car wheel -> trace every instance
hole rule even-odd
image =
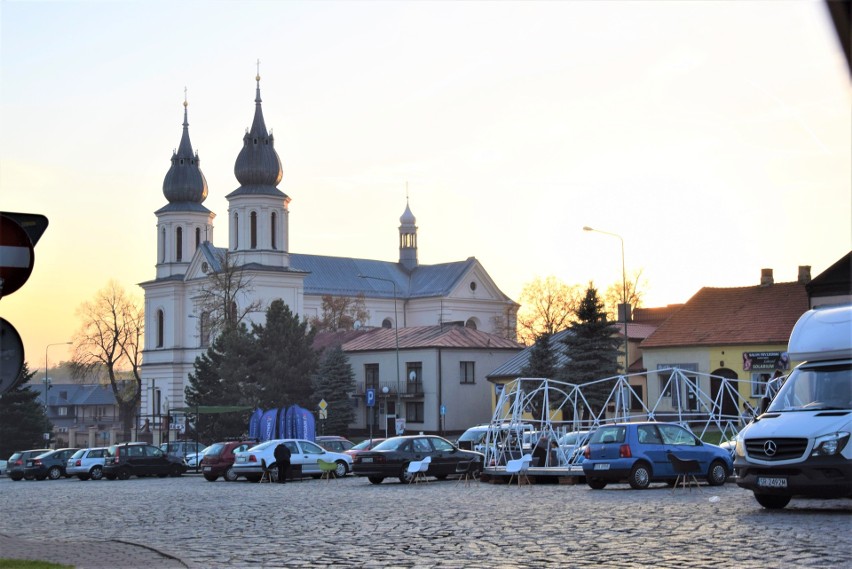
[[[92,480],[99,480],[103,477],[102,466],[98,465],[92,467],[89,474]]]
[[[130,478],[130,473],[129,469],[125,468],[121,468],[118,472],[117,474],[117,478],[121,480],[126,480]]]
[[[57,480],[62,477],[62,471],[60,467],[54,466],[49,469],[47,475],[51,480]]]
[[[224,480],[227,481],[232,482],[237,481],[238,477],[233,468],[234,467],[229,467],[225,472],[224,476]]]
[[[649,466],[643,462],[637,462],[631,470],[628,481],[631,487],[635,489],[645,489],[649,486],[651,479],[651,471]]]
[[[720,486],[724,484],[728,475],[727,469],[724,463],[720,460],[716,460],[711,463],[707,477],[708,484],[711,486]]]
[[[384,477],[375,476],[371,476],[367,479],[373,484],[380,484],[384,481]]]
[[[408,463],[405,463],[402,467],[398,478],[400,482],[406,484],[410,483],[412,479],[412,475],[408,471]]]
[[[10,475],[11,480],[14,481],[19,481],[23,479],[23,475]]]
[[[204,478],[208,481],[211,482],[215,482],[218,478],[218,476],[213,474],[211,474],[207,473],[209,474],[204,474]]]
[[[587,483],[589,487],[595,490],[599,490],[605,488],[607,484],[607,482],[601,479],[588,478]]]
[[[758,503],[765,508],[770,509],[782,509],[790,502],[791,498],[790,496],[763,494],[754,493],[754,496]]]
[[[84,481],[90,480],[88,479],[90,478],[89,474],[78,474],[77,476],[79,480]]]
[[[333,475],[337,478],[341,478],[345,476],[348,472],[348,468],[345,462],[341,461],[336,461],[336,468]]]
[[[170,469],[169,476],[174,477],[179,477],[181,476],[183,472],[180,466],[176,465],[175,465]]]

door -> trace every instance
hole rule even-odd
[[[297,441],[301,451],[299,455],[303,473],[321,473],[318,464],[318,459],[323,457],[326,451],[316,444],[308,441]]]
[[[637,425],[637,443],[639,447],[636,454],[648,456],[652,463],[652,469],[654,476],[668,476],[673,475],[673,470],[668,457],[668,447],[664,444],[657,425],[646,425]]]
[[[672,452],[679,458],[686,460],[698,460],[702,471],[706,470],[709,465],[700,441],[690,432],[678,425],[662,424],[658,426],[667,453]],[[673,469],[670,465],[668,471],[674,477]]]
[[[431,454],[432,457],[429,469],[429,474],[434,475],[447,475],[455,472],[458,459],[458,454],[454,446],[445,440],[438,438],[431,438],[429,439],[434,449]]]

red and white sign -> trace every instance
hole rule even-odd
[[[6,216],[0,215],[0,297],[9,295],[19,289],[28,280],[34,265],[34,249],[31,241],[25,230],[14,220]]]

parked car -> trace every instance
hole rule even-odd
[[[68,459],[80,449],[74,448],[63,448],[46,452],[26,460],[24,468],[24,477],[28,479],[44,480],[48,478],[52,480],[58,479],[64,476],[67,477],[66,466]]]
[[[669,453],[681,459],[697,461],[701,472],[712,486],[722,485],[733,470],[730,453],[716,445],[703,442],[691,432],[677,424],[648,422],[604,425],[596,430],[585,449],[585,459],[582,464],[587,483],[592,489],[603,489],[608,483],[627,481],[633,489],[645,489],[652,481],[674,482],[677,476],[669,459]]]
[[[201,461],[201,468],[204,478],[209,481],[215,481],[221,476],[227,481],[236,481],[238,477],[233,467],[235,459],[235,453],[245,451],[258,444],[257,441],[227,441],[215,443],[207,448]]]
[[[583,452],[585,446],[590,438],[591,431],[572,431],[560,436],[557,442],[558,446],[558,458],[560,466],[563,466],[581,463],[584,459]]]
[[[12,454],[7,461],[7,468],[6,472],[8,477],[14,481],[18,481],[24,478],[24,470],[27,460],[44,453],[50,451],[50,449],[30,449],[28,450],[18,451]]]
[[[344,437],[336,436],[316,436],[315,442],[325,449],[329,451],[341,453],[351,449],[354,445],[354,443]]]
[[[205,448],[198,452],[193,452],[187,455],[185,458],[188,468],[192,468],[197,470],[200,466],[200,462],[209,447],[205,447]]]
[[[442,437],[430,435],[414,435],[389,438],[368,451],[360,452],[353,457],[354,475],[359,476],[366,476],[372,484],[380,484],[385,478],[394,477],[405,483],[410,482],[410,475],[406,469],[411,461],[418,461],[431,456],[431,463],[426,474],[442,480],[457,472],[460,464],[474,461],[473,471],[481,471],[484,460],[484,454],[474,451],[462,450]]]
[[[346,454],[327,451],[314,442],[301,439],[273,439],[259,444],[245,451],[235,453],[234,471],[237,476],[241,476],[253,481],[259,481],[262,475],[261,460],[265,460],[267,467],[274,468],[276,464],[274,453],[275,447],[279,444],[285,444],[291,453],[291,466],[300,468],[302,474],[309,474],[318,478],[322,474],[318,463],[319,459],[337,464],[335,476],[342,477],[352,470],[352,458]],[[273,479],[277,480],[277,471],[273,471]]]
[[[165,453],[172,456],[179,457],[185,460],[191,454],[200,452],[206,447],[203,443],[192,441],[176,441],[172,442],[159,444],[159,448]]]
[[[351,448],[343,452],[353,457],[357,454],[364,451],[370,450],[380,443],[387,439],[383,438],[375,438],[369,439],[369,438],[356,444]]]
[[[107,448],[105,447],[80,449],[69,458],[66,465],[66,474],[69,476],[76,476],[81,480],[100,480],[103,475],[103,471],[104,459]]]
[[[105,457],[103,472],[104,477],[110,480],[119,479],[124,480],[132,476],[141,476],[156,475],[161,477],[170,476],[179,476],[187,471],[186,464],[182,457],[169,455],[159,448],[145,443],[124,443],[108,447]]]

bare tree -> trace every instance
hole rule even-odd
[[[93,301],[83,303],[76,311],[82,322],[81,327],[74,337],[73,346],[72,369],[76,377],[94,376],[99,378],[104,374],[111,387],[119,408],[119,414],[126,433],[130,430],[141,395],[140,353],[144,331],[144,309],[138,304],[138,300],[129,297],[120,284],[112,279],[106,287],[97,292]],[[120,376],[125,375],[122,368],[130,368],[132,381],[121,381]]]
[[[520,299],[521,307],[518,312],[517,318],[518,326],[518,340],[527,345],[532,345],[538,337],[544,334],[552,334],[568,328],[571,323],[583,294],[582,288],[577,285],[569,285],[553,276],[549,276],[543,279],[538,277],[524,286]]]
[[[236,265],[233,258],[226,251],[219,256],[219,270],[209,272],[207,280],[201,287],[198,304],[202,312],[200,316],[204,335],[208,337],[217,335],[223,331],[236,329],[246,318],[249,313],[260,311],[263,303],[259,300],[252,300],[251,292],[253,291],[251,276],[245,272],[241,266]]]
[[[604,303],[606,308],[607,318],[614,322],[619,320],[618,315],[618,305],[624,302],[623,292],[624,288],[623,284],[626,284],[627,293],[626,298],[632,309],[644,307],[643,298],[648,285],[647,280],[642,278],[643,269],[638,269],[628,276],[626,283],[620,281],[609,286],[603,296]]]
[[[322,316],[312,318],[310,322],[311,326],[318,331],[330,331],[353,330],[356,321],[365,322],[369,319],[370,314],[367,309],[364,294],[360,293],[357,297],[353,297],[324,295],[322,299]]]

